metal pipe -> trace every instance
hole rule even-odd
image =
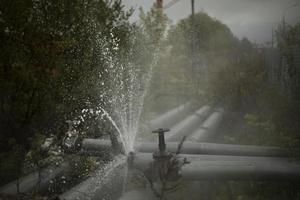
[[[229,166],[231,162],[233,167],[234,166],[238,166],[241,164],[265,163],[268,164],[292,164],[297,163],[287,158],[277,157],[265,157],[243,156],[233,156],[205,155],[198,155],[184,154],[180,154],[176,157],[179,159],[185,159],[190,163],[196,163],[201,162],[199,163],[214,164],[219,165],[223,164]],[[153,157],[151,153],[143,153],[137,152],[133,154],[130,155],[133,156],[132,163],[129,164],[134,168],[142,171],[146,170],[150,165],[151,161],[153,161]],[[300,164],[298,161],[297,164]]]
[[[261,162],[253,161],[249,162],[239,161],[197,161],[183,166],[181,170],[181,174],[183,179],[191,181],[206,180],[244,180],[267,181],[300,181],[300,165],[298,162],[297,164],[286,162]]]
[[[183,137],[188,135],[193,132],[196,128],[208,115],[210,111],[210,107],[208,106],[203,106],[192,115],[189,116],[182,121],[171,128],[171,134],[166,134],[166,141],[171,142],[180,141]]]
[[[223,155],[246,156],[260,156],[264,157],[268,156],[275,157],[285,157],[289,156],[289,151],[278,147],[264,147],[260,146],[240,145],[225,144],[209,143],[204,143],[184,142],[182,148],[181,153],[186,154],[219,155]],[[94,152],[109,151],[111,146],[109,140],[89,139],[84,139],[82,143],[82,149],[88,152]],[[135,148],[136,152],[145,152],[152,153],[157,151],[157,143],[151,142],[137,142]],[[166,142],[167,150],[168,151],[175,153],[178,147],[178,142]]]
[[[111,142],[110,140],[94,139],[83,139],[81,144],[83,152],[84,151],[99,151],[97,152],[107,151],[109,147],[110,149],[111,147]]]
[[[218,109],[218,110],[212,113],[203,123],[200,127],[200,128],[195,131],[190,135],[187,138],[188,141],[197,142],[204,141],[214,136],[216,129],[218,128],[224,117],[225,113],[223,109]]]
[[[187,137],[187,141],[196,142],[202,142],[208,140],[206,139],[211,138],[214,136],[215,132],[223,118],[224,114],[224,110],[223,109],[219,109],[212,113],[203,123],[197,130]],[[211,181],[207,181],[203,182],[204,181],[195,180],[197,181],[191,181],[190,184],[191,185],[196,188],[202,188],[200,189],[200,193],[204,198],[205,199],[210,199],[208,198],[210,195],[212,186],[212,182]],[[236,161],[235,157],[239,157],[238,159],[239,161],[244,160],[246,160],[242,158],[250,158],[248,157],[233,156]],[[263,157],[262,156],[263,160],[267,160]],[[194,192],[199,192],[199,189],[196,191]]]
[[[184,114],[191,110],[192,106],[191,102],[188,102],[173,109],[163,114],[152,120],[148,123],[148,127],[153,130],[156,129],[166,127],[170,127],[177,123],[179,121],[185,116]]]
[[[216,157],[216,158],[209,160],[201,160],[201,157],[190,157],[190,155],[180,155],[181,158],[187,158],[191,163],[183,165],[180,171],[181,176],[185,180],[191,181],[208,180],[245,180],[268,181],[279,181],[283,180],[290,181],[300,181],[300,162],[291,162],[280,158],[276,159],[272,158],[265,158],[265,160],[258,158],[253,157],[251,158],[233,158],[233,156],[226,158],[224,157],[220,159]],[[132,166],[135,170],[136,169],[143,171],[147,171],[151,165],[152,161],[152,154],[148,153],[135,153]]]
[[[229,156],[216,156],[181,154],[178,157],[178,159],[185,159],[190,163],[182,166],[184,166],[180,172],[185,172],[186,176],[187,176],[186,180],[205,180],[204,176],[198,179],[196,178],[194,179],[189,177],[190,173],[194,170],[198,174],[197,167],[201,165],[201,173],[207,173],[205,172],[212,173],[206,177],[212,177],[214,173],[210,171],[210,168],[216,168],[218,173],[225,173],[231,169],[233,170],[232,172],[234,175],[234,171],[240,167],[249,166],[259,166],[258,170],[262,170],[263,171],[258,173],[263,173],[264,169],[268,170],[267,167],[268,166],[271,168],[273,165],[280,166],[289,170],[292,166],[300,168],[300,163],[292,163],[289,159],[285,158],[273,157],[251,157]],[[133,156],[132,162],[130,163],[130,167],[144,172],[148,170],[152,165],[153,158],[151,153],[134,153]],[[224,171],[222,171],[222,166],[224,166]],[[228,177],[228,181],[232,177]],[[216,177],[221,179],[223,177]]]

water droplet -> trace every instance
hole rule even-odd
[[[4,31],[6,34],[9,34],[10,32],[9,28],[7,26]]]

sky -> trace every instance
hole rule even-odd
[[[203,11],[207,13],[212,17],[217,19],[228,26],[234,34],[239,38],[247,37],[250,41],[262,44],[271,41],[272,35],[272,29],[275,29],[285,16],[286,22],[292,25],[300,22],[300,0],[195,0],[195,12]],[[174,25],[176,23],[181,19],[187,17],[191,12],[191,0],[181,0],[164,11]],[[139,20],[139,7],[141,7],[145,10],[148,11],[155,1],[156,0],[123,0],[126,10],[132,7],[136,10],[131,18],[132,23]],[[164,0],[164,4],[166,4],[173,0]]]

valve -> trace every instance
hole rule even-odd
[[[159,142],[158,146],[159,148],[159,152],[156,152],[157,156],[163,156],[167,154],[166,151],[166,146],[165,139],[164,135],[165,133],[171,131],[168,129],[161,128],[153,131],[151,132],[153,133],[158,133],[159,138]]]
[[[158,133],[158,146],[159,150],[153,153],[153,161],[150,166],[145,172],[145,174],[148,179],[150,183],[151,188],[154,194],[161,199],[163,198],[164,194],[166,194],[168,190],[175,190],[180,187],[181,179],[180,169],[183,165],[187,163],[186,159],[179,158],[180,151],[185,138],[181,141],[177,150],[176,154],[167,151],[167,146],[166,146],[164,134],[170,131],[169,129],[160,128],[151,132],[153,133]]]
[[[62,141],[62,146],[65,151],[65,152],[70,153],[74,153],[79,151],[81,147],[81,138],[79,136],[79,132],[75,130],[73,126],[74,124],[74,122],[70,120],[67,121],[67,122],[69,126],[68,131],[67,131],[65,136]]]
[[[164,135],[165,133],[171,131],[168,129],[161,128],[153,131],[151,132],[153,133],[158,133],[159,141],[158,148],[159,146],[159,151],[153,153],[153,159],[158,162],[163,166],[164,166],[165,169],[168,162],[172,157],[172,155],[171,153],[166,151],[166,146],[165,139]],[[165,171],[164,169],[163,171]]]

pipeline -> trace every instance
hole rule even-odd
[[[289,181],[300,181],[300,162],[292,162],[285,159],[277,158],[265,158],[265,159],[253,157],[249,158],[235,158],[231,157],[227,158],[226,157],[220,158],[216,157],[208,160],[204,160],[200,157],[191,157],[188,155],[180,155],[177,159],[185,159],[189,161],[189,163],[182,166],[179,172],[180,176],[185,180],[191,181],[208,180],[244,180],[267,181],[280,181],[284,180]],[[134,153],[133,163],[130,164],[134,168],[142,171],[146,171],[151,166],[152,158],[152,154],[148,153]]]
[[[208,106],[203,106],[192,115],[189,116],[182,121],[171,128],[171,134],[166,135],[166,141],[171,142],[179,141],[185,136],[186,136],[192,132],[208,115],[210,111],[210,107]]]
[[[244,156],[269,157],[289,157],[289,151],[285,149],[277,147],[267,147],[247,145],[218,144],[216,143],[204,143],[184,142],[182,148],[181,153],[185,154],[212,155],[221,155]],[[111,147],[110,141],[106,140],[94,139],[83,139],[82,146],[82,151],[87,152],[97,152],[101,153],[103,151],[110,151]],[[151,153],[157,150],[157,144],[153,142],[137,142],[135,148],[137,152]],[[167,150],[171,152],[175,153],[178,147],[178,142],[167,142]]]
[[[222,162],[214,161],[198,161],[182,167],[181,172],[183,179],[191,181],[206,180],[242,180],[265,181],[300,181],[300,163],[281,162],[283,161],[271,162],[267,162],[249,161],[245,162],[241,161],[220,161]]]
[[[209,116],[203,123],[200,127],[200,128],[195,131],[190,135],[187,138],[188,141],[196,142],[205,141],[209,138],[212,138],[214,135],[221,122],[224,117],[225,113],[223,109],[218,109]]]
[[[192,107],[192,106],[191,102],[188,102],[169,111],[161,115],[154,119],[149,122],[148,126],[150,129],[154,129],[160,127],[170,127],[177,123],[179,121],[184,117],[183,113],[186,113],[190,111]]]
[[[165,143],[165,132],[170,131],[167,129],[158,129],[152,133],[158,133],[159,137],[159,144],[151,143],[139,143],[136,147],[136,152],[130,152],[127,156],[127,165],[130,171],[135,170],[141,171],[150,183],[153,193],[163,200],[165,192],[176,189],[180,180],[195,181],[228,180],[283,181],[300,181],[300,162],[292,162],[286,157],[262,157],[266,155],[283,155],[287,152],[281,149],[273,147],[255,147],[239,145],[226,145],[203,143],[182,142],[178,144],[173,142]],[[109,177],[109,184],[102,184],[98,185],[96,190],[89,190],[88,187],[94,187],[98,181],[91,178],[80,184],[74,189],[60,197],[67,199],[73,199],[74,195],[80,193],[84,195],[81,199],[85,199],[88,193],[90,199],[94,199],[105,198],[103,194],[115,195],[119,195],[123,186],[118,183],[122,182],[118,177],[121,177],[121,172],[112,167],[109,174],[117,174],[117,177],[113,177]],[[102,151],[110,147],[110,143],[104,140],[84,139],[81,146],[84,151],[97,151],[98,148]],[[208,155],[202,154],[199,152],[214,153],[218,152],[219,155]],[[117,181],[117,187],[112,187],[110,183],[115,184],[113,180]],[[248,155],[248,156],[237,156],[242,152]],[[103,176],[97,174],[93,177],[98,177],[103,178]],[[150,153],[140,152],[144,150]],[[249,156],[253,154],[257,156]],[[196,154],[189,154],[192,152]],[[229,154],[236,153],[233,155]]]

